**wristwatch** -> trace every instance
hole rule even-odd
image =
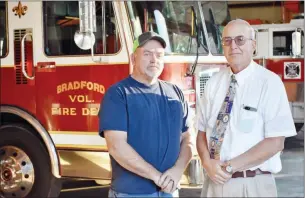
[[[225,167],[226,172],[230,173],[228,174],[233,174],[233,169],[231,165],[230,166],[230,161],[226,161],[225,164],[224,169]]]

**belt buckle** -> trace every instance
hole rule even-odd
[[[246,170],[241,171],[243,172],[243,177],[246,178],[247,177],[246,172]]]

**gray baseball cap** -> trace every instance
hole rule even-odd
[[[139,47],[143,46],[146,43],[151,40],[155,40],[160,42],[164,49],[165,47],[166,49],[166,43],[164,39],[158,34],[154,32],[150,31],[149,32],[145,32],[138,36],[138,37],[135,41],[134,39],[133,48],[133,52]]]

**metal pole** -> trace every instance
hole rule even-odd
[[[3,45],[4,39],[2,38],[0,38],[0,61],[2,56],[3,50]],[[1,65],[0,64],[0,66],[1,66]]]
[[[105,5],[106,7],[105,1],[101,1],[102,11],[102,34],[103,54],[104,54],[108,53],[106,51],[106,10]]]
[[[3,53],[3,45],[4,39],[2,38],[0,38],[0,76],[1,74],[1,61]],[[1,113],[0,116],[0,127],[2,124]],[[0,100],[1,98],[1,86],[0,88]],[[0,83],[1,81],[1,75],[0,77]],[[1,193],[0,196],[1,197],[2,197]]]

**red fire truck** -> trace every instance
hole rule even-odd
[[[229,19],[227,2],[181,1],[176,2],[166,1],[136,2],[110,1],[91,2],[81,1],[63,1],[27,2],[8,1],[0,3],[0,26],[1,64],[0,137],[0,197],[37,197],[58,196],[61,188],[60,181],[61,177],[107,180],[111,178],[110,164],[105,140],[98,135],[98,115],[100,103],[105,92],[111,85],[128,76],[131,72],[130,56],[132,52],[132,42],[141,32],[154,31],[162,35],[167,42],[165,65],[161,78],[176,84],[182,89],[194,112],[196,108],[196,96],[200,97],[203,92],[205,83],[210,76],[226,65],[220,42],[220,29]],[[195,183],[193,177],[187,177],[189,182]],[[197,70],[193,76],[195,65]]]
[[[293,141],[296,146],[304,146],[304,16],[300,15],[290,21],[290,23],[284,24],[271,24],[253,25],[253,28],[257,30],[257,48],[253,59],[268,69],[274,72],[280,76],[285,86],[296,128],[298,135],[295,137],[286,139]]]

